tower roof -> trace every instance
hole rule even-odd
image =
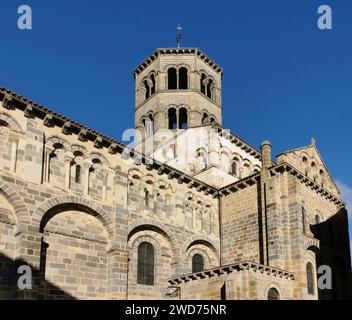
[[[202,52],[200,49],[196,48],[158,48],[147,58],[140,64],[136,67],[134,71],[134,76],[136,77],[138,75],[154,61],[161,55],[182,54],[193,54],[197,56],[206,63],[217,72],[222,73],[223,73],[223,69],[212,59]]]

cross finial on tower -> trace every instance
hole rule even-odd
[[[180,44],[182,37],[181,30],[182,32],[182,26],[181,28],[180,24],[178,24],[176,29],[177,31],[176,39],[177,47],[180,48]]]

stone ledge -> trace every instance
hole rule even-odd
[[[174,278],[168,280],[170,285],[176,285],[187,282],[206,278],[210,278],[224,274],[230,274],[235,271],[251,270],[255,272],[266,273],[275,277],[285,278],[289,280],[295,280],[295,274],[291,272],[284,270],[263,265],[248,261],[243,261],[245,262],[241,262],[211,269],[200,272],[187,274]]]

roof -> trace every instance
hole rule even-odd
[[[7,108],[16,108],[22,110],[25,114],[26,117],[30,117],[35,116],[42,119],[46,125],[52,124],[61,127],[63,132],[67,132],[67,130],[78,135],[78,139],[85,138],[83,139],[93,141],[96,147],[104,147],[109,149],[109,152],[113,154],[117,152],[121,153],[128,148],[126,145],[97,131],[93,130],[58,113],[26,98],[8,89],[0,87],[0,95],[3,95],[6,101],[11,102],[11,107],[7,103]],[[159,162],[152,158],[153,165],[145,164],[161,173],[164,173],[177,180],[181,183],[186,183],[191,187],[195,187],[206,194],[210,194],[215,198],[217,195],[217,189],[170,166]],[[140,154],[143,163],[147,163],[147,157],[142,154]],[[136,154],[139,153],[132,151]]]
[[[135,68],[134,73],[133,73],[135,77],[143,71],[161,55],[176,54],[192,54],[197,56],[211,67],[217,72],[222,74],[223,70],[214,60],[207,56],[204,52],[197,48],[158,48],[141,63]]]

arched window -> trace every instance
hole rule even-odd
[[[154,119],[152,115],[149,115],[146,121],[145,122],[145,129],[147,136],[149,136],[153,134],[154,132]]]
[[[209,79],[207,87],[207,95],[209,99],[212,99],[213,97],[213,84],[214,84],[213,80]]]
[[[179,69],[179,89],[188,89],[188,72],[187,68],[183,67]]]
[[[146,80],[142,83],[144,83],[145,91],[145,99],[148,99],[150,96],[150,87],[147,80]]]
[[[277,289],[273,288],[269,288],[271,289],[268,292],[268,300],[280,300],[280,295]]]
[[[237,165],[236,161],[233,161],[231,167],[231,174],[237,176]]]
[[[144,191],[144,204],[145,208],[149,208],[149,192],[146,188]]]
[[[154,248],[152,244],[146,242],[139,244],[138,251],[137,276],[137,283],[143,285],[154,285]]]
[[[179,129],[187,129],[188,127],[188,118],[187,109],[185,108],[181,108],[179,112]]]
[[[307,290],[309,295],[314,295],[314,273],[313,266],[309,261],[306,266],[307,282]]]
[[[209,116],[207,113],[203,113],[202,124],[205,124],[206,123]]]
[[[169,125],[169,129],[172,130],[177,129],[177,122],[176,109],[172,108],[171,107],[168,111],[168,117]]]
[[[80,184],[81,182],[81,167],[80,165],[76,165],[75,168],[75,183]]]
[[[206,82],[205,84],[207,76],[204,74],[202,74],[201,77],[201,81],[200,85],[201,91],[203,94],[206,94]]]
[[[204,262],[203,257],[199,254],[195,254],[192,259],[192,273],[195,273],[204,271]]]
[[[216,119],[213,117],[211,117],[210,120],[210,124],[212,124],[216,123]]]
[[[152,81],[151,94],[151,95],[155,94],[156,88],[156,83],[154,74],[153,73],[150,77],[151,81]]]
[[[177,70],[174,68],[169,68],[168,71],[168,89],[171,90],[177,89]]]
[[[315,224],[320,224],[321,223],[321,219],[319,215],[317,215],[319,214],[315,215]]]
[[[58,159],[57,155],[55,153],[51,153],[49,157],[49,170],[48,179],[49,181],[47,182],[51,182],[51,177],[53,174],[53,162]]]

